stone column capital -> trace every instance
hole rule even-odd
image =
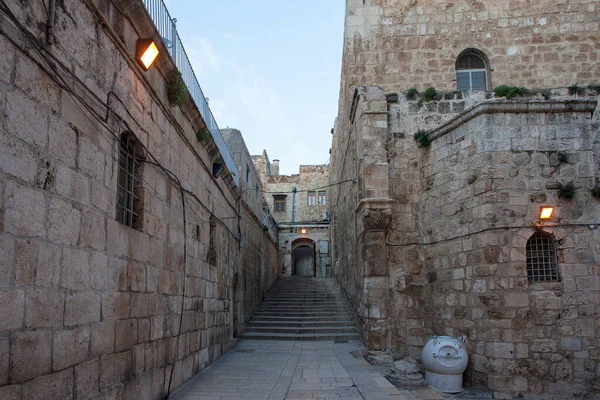
[[[355,211],[357,217],[359,233],[373,230],[386,231],[391,221],[392,207],[393,199],[362,199],[359,203]]]

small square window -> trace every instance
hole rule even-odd
[[[277,196],[273,196],[274,198],[274,212],[285,212],[286,210],[286,196],[282,196],[281,195]]]

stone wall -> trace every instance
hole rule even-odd
[[[256,168],[264,183],[264,197],[268,207],[278,225],[278,242],[280,251],[279,260],[279,272],[281,276],[290,276],[294,274],[293,255],[293,246],[295,241],[302,239],[308,239],[315,250],[315,276],[321,276],[321,263],[324,262],[326,266],[326,276],[332,276],[331,260],[329,254],[323,255],[319,253],[319,240],[329,240],[329,214],[331,197],[329,183],[329,165],[299,165],[299,174],[287,175],[275,175],[265,150],[261,156],[251,156]],[[281,212],[275,210],[274,203],[276,197],[285,200],[285,211]],[[314,204],[309,206],[308,197],[308,191],[313,191],[315,195]],[[324,203],[320,203],[318,197],[318,191],[325,191],[326,199]],[[302,228],[308,229],[306,234],[301,233]]]
[[[471,360],[467,371],[468,383],[488,385],[500,397],[523,395],[532,399],[600,391],[598,332],[600,296],[598,258],[600,201],[590,195],[600,176],[600,143],[598,99],[595,89],[571,97],[564,89],[534,94],[510,102],[485,93],[448,93],[429,103],[395,94],[384,95],[379,88],[358,88],[351,114],[338,122],[334,139],[331,176],[338,180],[349,176],[343,160],[357,158],[358,183],[351,207],[336,199],[340,190],[333,190],[332,242],[336,276],[358,304],[364,341],[372,349],[389,349],[396,358],[408,355],[419,358],[422,347],[431,335],[467,335]],[[560,282],[532,283],[527,280],[525,244],[536,229],[543,229],[558,240]],[[556,206],[555,218],[541,228],[537,216],[541,204]],[[557,188],[573,181],[576,191],[573,200],[559,198]],[[431,144],[421,149],[412,135],[419,129],[427,131]],[[347,232],[354,223],[357,227],[355,238]]]
[[[414,0],[347,0],[345,25],[341,96],[341,101],[350,102],[355,85],[380,85],[387,91],[399,91],[414,87],[420,90],[430,86],[443,90],[456,90],[455,62],[459,54],[467,48],[479,49],[487,56],[491,70],[491,88],[504,84],[540,88],[565,87],[575,84],[596,84],[600,69],[598,62],[600,35],[600,13],[596,2],[584,0],[565,1],[557,0],[476,1],[464,0],[451,1],[435,0],[425,2]]]
[[[171,391],[232,347],[246,319],[276,278],[278,253],[275,244],[263,230],[255,211],[263,205],[245,204],[228,170],[217,180],[211,176],[212,161],[221,158],[212,139],[199,141],[195,133],[206,125],[189,99],[179,107],[168,107],[165,84],[175,69],[160,39],[161,56],[152,68],[144,74],[131,58],[137,37],[155,37],[154,27],[137,2],[103,2],[99,11],[91,1],[58,2],[56,13],[56,42],[51,46],[34,44],[45,42],[46,13],[42,3],[9,2],[9,8],[36,40],[28,43],[20,30],[3,20],[0,26],[0,140],[0,399],[164,398],[171,381]],[[130,130],[146,150],[138,174],[139,217],[135,229],[115,221],[120,133]]]

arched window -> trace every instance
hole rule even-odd
[[[556,242],[551,235],[541,232],[537,232],[530,237],[526,245],[526,253],[527,273],[529,282],[559,281],[560,279],[558,268],[557,249]]]
[[[484,53],[475,49],[467,49],[460,54],[457,59],[456,63],[457,91],[478,90],[488,90],[489,86],[489,64]]]

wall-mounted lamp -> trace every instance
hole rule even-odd
[[[224,171],[224,167],[223,164],[215,162],[213,162],[212,169],[212,174],[214,178],[219,178],[223,172]]]
[[[300,231],[301,234],[306,234],[308,231],[308,229],[306,228],[301,228]]]
[[[542,206],[540,207],[539,218],[541,220],[547,220],[551,218],[553,214],[554,210],[554,207],[552,206]]]
[[[152,39],[147,39],[141,38],[136,41],[136,60],[141,67],[147,72],[152,65],[159,53],[159,51],[155,43]]]

